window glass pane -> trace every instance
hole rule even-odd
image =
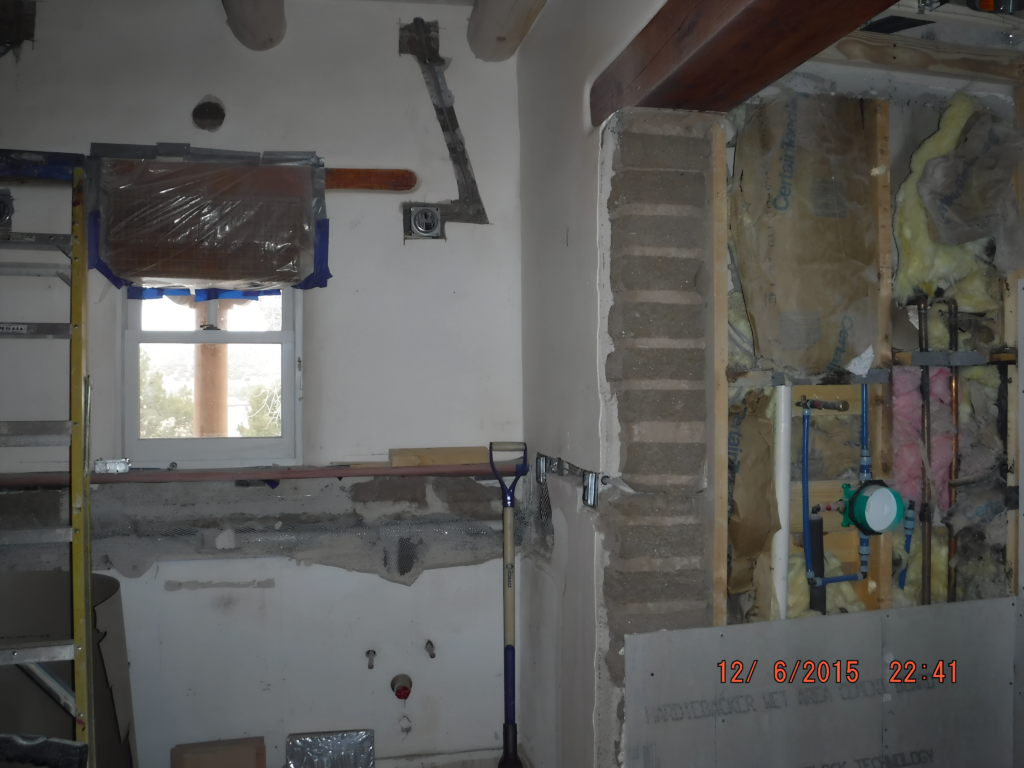
[[[169,297],[165,296],[159,299],[141,300],[141,329],[149,331],[191,331],[197,329],[196,318],[196,313],[192,306],[191,297]]]
[[[283,296],[265,296],[258,300],[222,299],[215,303],[205,302],[194,303],[192,297],[173,297],[165,296],[159,299],[142,300],[141,305],[141,328],[145,331],[190,331],[199,329],[201,325],[213,325],[222,330],[249,332],[281,331]],[[212,307],[217,306],[217,317],[212,317]]]
[[[280,331],[282,327],[282,296],[267,296],[254,300],[222,300],[218,303],[229,305],[226,314],[226,325],[219,325],[222,330],[249,332]]]
[[[159,344],[145,343],[139,345],[140,399],[139,438],[240,437],[281,437],[281,344]]]

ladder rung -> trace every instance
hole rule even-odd
[[[58,277],[70,287],[71,282],[70,273],[70,264],[49,264],[18,262],[0,262],[0,276],[52,277]]]
[[[0,446],[7,447],[65,446],[70,444],[70,438],[72,425],[70,421],[0,421]]]
[[[62,234],[6,232],[0,231],[0,249],[29,250],[58,250],[67,255],[71,253],[71,236]]]
[[[71,339],[71,327],[69,323],[34,323],[0,322],[0,339]]]
[[[55,642],[51,640],[33,641],[22,641],[0,640],[0,665],[11,665],[74,660],[74,642]]]
[[[56,528],[0,530],[0,546],[60,543],[71,543],[73,536],[72,527],[59,527]]]

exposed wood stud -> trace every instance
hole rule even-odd
[[[712,276],[712,303],[714,337],[711,353],[714,374],[713,407],[714,434],[713,439],[714,526],[713,533],[713,622],[716,627],[726,625],[728,566],[728,385],[726,373],[728,361],[728,339],[726,331],[728,323],[728,252],[727,248],[728,228],[726,191],[727,175],[725,127],[719,120],[712,129],[712,160],[708,186],[713,214],[710,224],[710,240],[713,265]]]

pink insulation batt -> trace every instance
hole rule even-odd
[[[921,418],[920,367],[893,366],[893,444],[895,461],[894,486],[906,501],[913,500],[920,510],[923,463],[922,453]],[[954,427],[950,406],[951,399],[949,370],[945,368],[930,368],[931,460],[932,489],[931,498],[933,509],[946,510],[949,506],[949,470],[953,460],[953,441]]]

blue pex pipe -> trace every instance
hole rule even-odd
[[[510,725],[515,723],[515,651],[514,646],[509,645],[504,648],[504,690],[505,712],[505,724]]]
[[[906,534],[905,539],[905,552],[909,555],[911,548],[913,531],[915,526],[915,520],[912,508],[905,513],[904,524]],[[904,590],[906,581],[909,564],[909,557],[908,564],[902,569],[899,579],[899,587]]]
[[[803,415],[802,434],[803,438],[802,455],[802,497],[803,533],[806,573],[809,578],[813,571],[811,553],[811,547],[809,511],[809,445],[810,409],[804,408]]]
[[[861,406],[862,410],[861,419],[861,448],[868,448],[868,386],[865,384],[861,386]]]
[[[825,585],[839,582],[856,581],[861,580],[861,575],[859,574],[852,574],[835,577],[831,577],[822,579],[822,583]]]

